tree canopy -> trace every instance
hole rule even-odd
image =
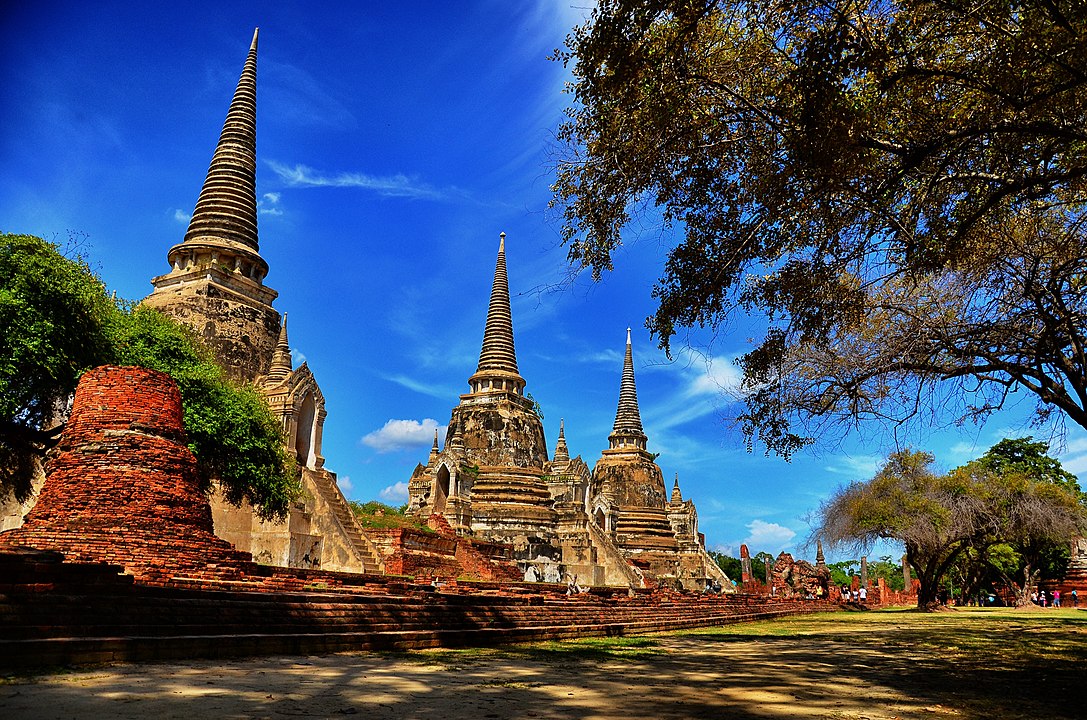
[[[0,234],[0,491],[11,490],[21,502],[29,496],[38,461],[57,440],[68,412],[68,402],[83,372],[102,364],[136,365],[169,373],[178,384],[182,397],[186,433],[206,490],[216,480],[230,502],[249,501],[263,517],[283,517],[300,490],[293,462],[286,451],[282,428],[256,389],[231,383],[206,349],[188,329],[149,308],[111,300],[104,286],[83,260],[64,257],[53,244],[32,236]]]
[[[964,558],[975,563],[988,563],[1003,574],[1004,581],[1014,586],[1011,574],[1023,569],[1022,597],[1037,579],[1037,561],[1044,549],[1064,545],[1087,527],[1087,514],[1076,487],[1054,480],[1059,474],[1033,475],[1019,467],[994,464],[991,458],[1003,456],[1018,441],[1004,441],[983,457],[943,475],[932,470],[935,459],[930,453],[909,450],[892,453],[874,478],[842,488],[819,508],[816,535],[832,546],[867,547],[882,538],[904,543],[907,560],[921,584],[918,607],[934,606],[943,577]],[[1048,463],[1028,462],[1035,467]]]
[[[574,30],[557,56],[573,70],[573,106],[558,135],[562,148],[552,204],[562,210],[570,261],[598,276],[608,269],[638,210],[656,206],[665,224],[681,230],[653,293],[660,305],[646,324],[667,351],[678,327],[716,326],[742,312],[765,316],[766,331],[740,360],[749,394],[739,419],[748,438],[787,456],[830,425],[874,418],[904,423],[927,411],[949,420],[984,419],[1018,390],[1033,394],[1038,422],[1065,417],[1087,428],[1087,302],[1084,188],[1087,162],[1087,6],[1058,0],[906,0],[866,3],[845,0],[600,0],[588,23]],[[951,408],[938,401],[959,398]]]
[[[110,327],[116,322],[117,310],[104,288],[83,260],[63,257],[54,245],[34,236],[0,234],[0,489],[10,488],[21,502],[29,496],[36,458],[57,440],[59,420],[65,415],[67,402],[84,370],[111,361]]]

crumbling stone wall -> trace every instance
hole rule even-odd
[[[828,593],[830,578],[829,570],[824,567],[817,567],[804,560],[795,560],[790,553],[782,552],[778,557],[773,566],[771,571],[774,593],[784,597],[801,597],[826,598]]]

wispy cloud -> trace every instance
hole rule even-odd
[[[614,350],[600,350],[602,351],[588,352],[582,354],[576,358],[577,362],[592,364],[602,364],[621,368],[624,356],[621,352]]]
[[[845,476],[851,480],[864,480],[874,476],[884,458],[879,455],[841,455],[836,457],[824,468],[826,472]]]
[[[369,433],[361,439],[362,444],[375,449],[380,453],[392,452],[398,450],[411,449],[432,443],[434,436],[435,430],[440,430],[439,435],[444,431],[444,426],[440,426],[435,419],[427,418],[421,421],[406,419],[389,419],[381,429]]]
[[[401,375],[385,375],[383,379],[422,394],[439,399],[443,399],[447,400],[456,396],[456,392],[451,390],[448,386],[440,385],[432,385],[420,382],[412,378]]]
[[[400,197],[416,199],[442,200],[463,199],[466,194],[458,188],[436,188],[416,178],[401,174],[389,176],[378,176],[357,172],[343,172],[328,174],[301,164],[291,166],[271,160],[265,162],[282,182],[291,187],[318,187],[355,188],[373,192],[386,197]]]
[[[382,489],[378,494],[381,499],[390,503],[402,504],[408,501],[408,488],[407,483],[401,481]]]
[[[350,476],[343,475],[345,476],[337,476],[336,481],[341,491],[346,495],[353,490],[353,485]]]
[[[188,224],[191,219],[191,214],[181,209],[175,209],[173,213],[173,218],[178,222],[182,224]]]

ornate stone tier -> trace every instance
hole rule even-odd
[[[529,468],[481,466],[473,484],[471,506],[472,514],[471,529],[489,539],[502,538],[513,538],[520,535],[539,536],[554,532],[556,517],[551,501],[551,496],[543,477],[542,470]]]
[[[197,478],[195,458],[185,445],[180,395],[171,377],[146,369],[105,366],[86,373],[77,388],[71,416],[59,444],[39,500],[21,528],[0,534],[0,545],[61,551],[69,560],[115,563],[140,578],[160,579],[182,572],[211,572],[230,575],[254,570],[250,554],[240,552],[213,534],[211,510]]]
[[[200,280],[177,286],[164,286],[163,290],[157,290],[143,300],[143,304],[156,309],[190,327],[214,350],[216,358],[233,377],[245,381],[255,381],[266,374],[270,366],[280,328],[280,314],[269,305],[243,301],[220,281],[224,279],[223,273],[214,270]]]
[[[678,546],[675,534],[667,511],[663,509],[640,507],[624,507],[620,506],[616,528],[616,538],[619,545],[623,550],[665,550],[676,551]]]
[[[461,403],[453,409],[449,427],[457,429],[447,441],[447,448],[451,448],[455,441],[463,444],[466,460],[469,465],[532,468],[542,469],[548,461],[546,443],[542,423],[527,399],[511,394],[482,398],[469,394],[461,397]]]
[[[669,496],[666,495],[662,472],[648,452],[632,448],[604,450],[593,471],[593,492],[604,495],[614,505],[621,507],[639,507],[663,509]]]

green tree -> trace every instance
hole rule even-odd
[[[1019,472],[996,473],[977,461],[943,475],[932,471],[933,455],[924,452],[906,451],[894,453],[871,480],[854,483],[840,490],[819,508],[817,535],[832,546],[843,545],[863,549],[880,539],[898,540],[905,545],[907,559],[921,584],[917,606],[928,609],[936,605],[939,589],[953,567],[973,552],[979,557],[996,556],[996,546],[1002,544],[1023,549],[1020,553],[1034,553],[1048,544],[1066,541],[1083,527],[1087,518],[1076,494],[1064,486],[1034,479]],[[1037,576],[1028,558],[1023,592]]]
[[[105,288],[83,260],[64,257],[53,244],[33,236],[0,234],[0,492],[10,489],[21,503],[29,497],[39,457],[57,442],[68,401],[84,369],[108,362],[113,354],[108,332],[118,313]]]
[[[56,442],[67,414],[69,400],[83,371],[102,364],[138,365],[166,372],[177,381],[182,395],[187,435],[206,489],[216,478],[229,502],[249,501],[265,517],[283,517],[301,490],[293,465],[285,450],[282,429],[257,390],[230,383],[210,354],[187,329],[148,308],[115,303],[83,260],[65,258],[54,244],[31,236],[0,234],[0,490],[9,489],[22,501],[29,495],[33,475],[44,452]]]
[[[843,0],[600,0],[588,22],[571,33],[557,58],[572,68],[573,105],[559,133],[561,159],[553,188],[571,261],[597,275],[608,269],[638,210],[656,206],[665,224],[681,232],[654,292],[660,305],[647,324],[666,351],[678,327],[717,325],[744,312],[765,315],[767,331],[740,361],[749,394],[739,420],[750,441],[787,455],[835,425],[850,426],[862,419],[984,419],[1017,390],[1034,394],[1038,421],[1066,417],[1087,428],[1087,364],[1082,362],[1087,304],[1084,186],[1087,175],[1087,53],[1082,52],[1087,12],[1082,4],[1045,0],[851,2]]]
[[[1076,476],[1065,470],[1059,461],[1048,455],[1048,444],[1027,438],[1003,439],[991,448],[980,458],[967,465],[961,470],[1000,480],[991,482],[1001,543],[997,547],[977,548],[978,560],[996,572],[1005,585],[1015,591],[1017,605],[1026,605],[1043,573],[1054,576],[1062,573],[1067,562],[1069,540],[1084,531],[1084,519],[1087,515],[1087,498],[1080,490]]]
[[[740,559],[729,556],[717,551],[709,551],[710,556],[724,573],[731,579],[738,582],[742,577],[742,565]]]

